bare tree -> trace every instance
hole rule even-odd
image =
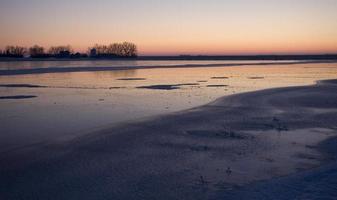
[[[108,52],[109,54],[117,56],[118,55],[118,51],[119,47],[117,43],[112,43],[114,44],[110,44],[108,47]]]
[[[70,53],[68,54],[73,53],[72,47],[69,45],[65,46],[54,46],[50,47],[48,53],[52,55],[59,55],[63,52],[68,52]]]
[[[44,52],[44,48],[40,46],[36,45],[33,45],[35,46],[29,48],[29,52],[30,56],[34,57],[35,56],[41,56],[45,54]]]
[[[93,47],[96,49],[98,55],[102,55],[109,54],[109,51],[108,46],[104,45],[101,45],[97,44]]]
[[[24,56],[24,55],[27,51],[28,50],[24,47],[18,46],[7,46],[5,49],[5,54],[9,56],[16,56],[20,57]]]
[[[136,57],[138,53],[137,51],[137,47],[134,43],[126,42],[121,43],[113,43],[109,45],[103,45],[97,44],[90,48],[88,48],[88,54],[93,57],[129,58]],[[28,53],[33,57],[47,57],[51,56],[63,58],[64,57],[79,57],[80,53],[76,55],[73,54],[74,51],[70,45],[64,46],[54,46],[50,47],[46,55],[44,47],[38,45],[34,45],[28,49]],[[7,46],[4,51],[0,51],[0,55],[1,53],[5,56],[22,57],[27,51],[26,47],[14,46]]]
[[[121,56],[128,57],[136,57],[138,52],[137,51],[137,46],[135,44],[128,42],[124,42],[122,45],[122,52]]]
[[[100,57],[136,57],[137,55],[137,46],[134,44],[129,42],[126,42],[122,43],[113,43],[107,46],[105,45],[101,45],[97,44],[95,45],[91,48],[89,48],[89,52],[95,51],[97,56]]]

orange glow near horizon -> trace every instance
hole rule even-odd
[[[263,0],[230,0],[226,1],[214,0],[205,1],[201,0],[187,0],[183,1],[173,0],[169,2],[161,0],[141,0],[136,2],[129,0],[103,0],[99,2],[72,0],[49,1],[33,0],[29,2],[21,0],[3,0],[0,9],[0,25],[1,29],[0,48],[2,49],[7,45],[31,46],[35,44],[41,45],[47,48],[54,45],[71,45],[76,51],[85,52],[87,48],[95,44],[108,44],[114,42],[130,41],[138,45],[139,55],[176,55],[185,54],[198,55],[251,54],[294,54],[337,53],[337,2],[333,0],[316,1],[312,0],[299,0],[295,2],[291,0],[271,0],[267,2]],[[17,14],[13,18],[13,13]]]

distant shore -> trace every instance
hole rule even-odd
[[[0,62],[19,61],[69,61],[104,60],[157,60],[155,61],[166,60],[224,60],[228,61],[232,60],[239,61],[252,61],[263,60],[267,61],[290,60],[337,60],[337,54],[314,54],[308,55],[302,54],[304,55],[213,55],[215,56],[209,55],[210,56],[202,55],[191,55],[169,56],[139,56],[135,58],[89,58],[91,57],[85,58],[52,58],[54,57],[48,58],[20,58],[0,57]]]
[[[317,199],[321,194],[333,198],[336,192],[329,184],[337,179],[336,145],[337,127],[337,80],[326,80],[310,86],[279,88],[239,94],[221,98],[207,105],[184,111],[141,121],[118,125],[68,141],[41,144],[0,154],[0,197],[7,199],[65,199],[69,198],[90,199],[197,199],[294,199],[305,194],[304,199]],[[281,195],[282,191],[288,191]]]

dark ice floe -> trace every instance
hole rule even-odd
[[[162,85],[158,85],[142,86],[136,88],[140,89],[144,89],[161,90],[174,90],[179,89],[183,86],[197,86],[201,84],[195,83],[186,83],[184,84],[172,84]]]
[[[123,81],[137,81],[148,80],[145,78],[121,78],[116,80]]]
[[[208,85],[206,86],[211,88],[214,87],[212,88],[223,87],[228,87],[230,85]]]
[[[34,85],[30,84],[0,84],[0,87],[7,88],[45,88],[49,86]]]
[[[26,99],[35,98],[38,96],[30,95],[17,95],[13,96],[0,96],[0,100],[13,100]]]
[[[246,77],[249,79],[264,79],[266,77]]]
[[[211,77],[211,79],[229,79],[229,77]]]

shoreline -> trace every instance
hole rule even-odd
[[[321,152],[323,141],[331,141],[337,134],[336,122],[337,118],[337,80],[325,80],[311,86],[304,86],[270,89],[227,96],[203,106],[143,121],[116,126],[66,142],[58,144],[42,144],[40,149],[29,155],[16,152],[15,155],[1,155],[0,181],[0,195],[11,199],[20,196],[29,199],[36,197],[55,199],[74,197],[89,199],[95,195],[96,199],[112,198],[117,199],[142,199],[146,198],[165,199],[219,199],[227,195],[239,199],[237,195],[243,190],[247,198],[252,192],[241,187],[257,187],[262,180],[262,186],[281,177],[295,176],[302,171],[309,173],[314,169],[318,169],[330,160]],[[265,195],[262,192],[254,195]],[[23,189],[16,193],[17,188]],[[298,188],[296,195],[302,189]]]
[[[337,60],[337,54],[329,53],[323,54],[289,54],[291,55],[283,54],[268,54],[246,55],[165,55],[156,55],[158,56],[150,55],[147,56],[143,55],[137,57],[115,58],[94,58],[90,57],[78,58],[57,58],[53,57],[45,58],[36,58],[24,57],[20,58],[16,57],[0,57],[0,62],[5,61],[3,62],[12,61],[81,61],[85,61],[114,60],[119,61],[123,60],[140,61],[150,60],[161,61],[192,61],[190,60],[200,61],[204,60],[206,61],[215,60],[238,61],[257,61],[261,60],[268,61],[296,60],[300,61],[303,60]]]
[[[224,67],[247,66],[256,66],[289,65],[309,64],[328,63],[337,63],[337,60],[319,60],[314,61],[310,60],[308,61],[298,61],[276,62],[270,62],[242,63],[238,63],[202,64],[193,64],[179,65],[145,66],[125,66],[103,67],[54,67],[44,68],[24,69],[20,69],[0,70],[0,76],[8,76],[23,75],[36,74],[57,73],[81,72],[90,72],[113,71],[131,70],[144,69],[159,69],[164,68],[162,69],[169,68],[191,68],[214,67]]]

